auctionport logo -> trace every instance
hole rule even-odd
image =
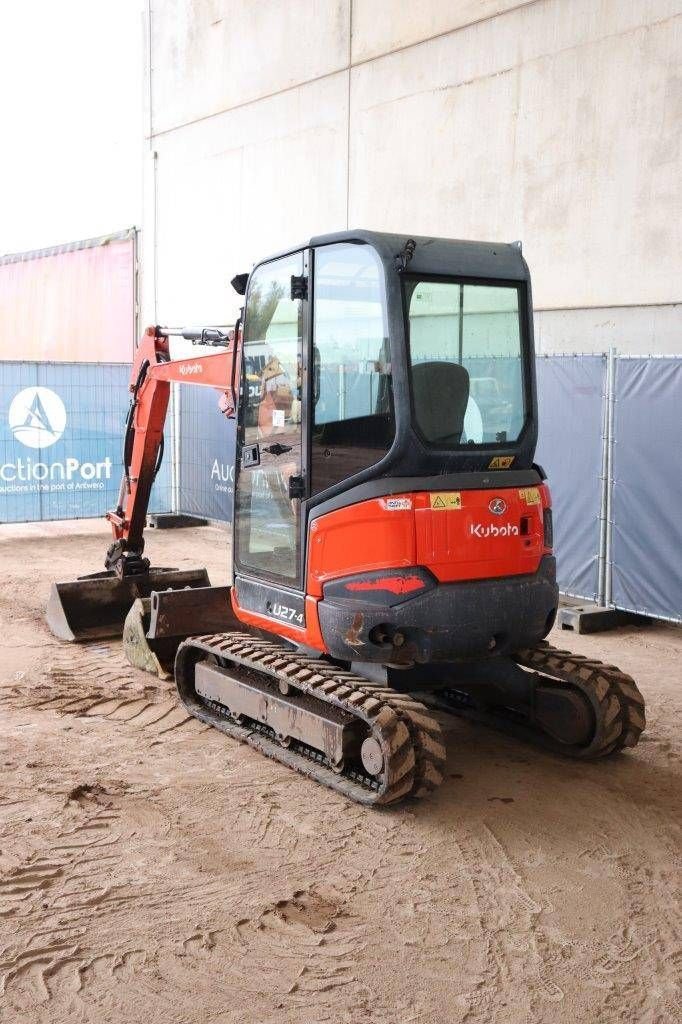
[[[108,455],[96,461],[82,461],[69,453],[62,459],[41,461],[27,454],[19,455],[17,450],[13,461],[0,462],[0,495],[15,495],[23,493],[98,490],[104,490],[112,474],[113,462]],[[7,415],[8,427],[16,441],[27,448],[44,450],[55,444],[64,434],[67,418],[66,408],[60,396],[50,389],[42,386],[32,386],[17,393],[10,403]]]
[[[34,448],[45,448],[55,443],[63,434],[66,424],[66,410],[62,399],[52,390],[38,385],[23,390],[16,395],[10,405],[8,413],[8,424],[15,438],[27,447]]]

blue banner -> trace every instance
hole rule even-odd
[[[121,476],[121,458],[125,418],[130,398],[128,387],[130,367],[119,364],[101,364],[2,362],[0,366],[0,522],[19,522],[97,517],[116,506]],[[170,508],[169,458],[161,471],[154,491],[151,510],[166,511]]]

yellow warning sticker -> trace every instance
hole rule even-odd
[[[493,458],[490,462],[488,468],[491,469],[506,469],[510,468],[514,460],[514,456],[499,456]]]
[[[530,488],[521,488],[519,491],[519,497],[528,505],[539,505],[541,501],[539,489],[531,486]]]
[[[430,492],[430,503],[431,509],[438,510],[457,509],[461,509],[462,505],[460,492]]]

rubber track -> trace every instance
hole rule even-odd
[[[387,688],[374,686],[361,677],[320,660],[292,652],[278,644],[258,639],[244,633],[235,632],[189,638],[180,645],[176,659],[175,674],[180,699],[191,714],[302,773],[358,802],[369,805],[390,804],[409,796],[422,796],[431,791],[441,780],[445,752],[440,737],[440,728],[423,705]],[[197,697],[193,685],[194,665],[205,655],[213,655],[218,661],[251,669],[290,686],[321,701],[346,711],[365,722],[381,747],[384,759],[384,770],[381,777],[370,784],[357,773],[337,774],[326,764],[297,752],[296,747],[284,748],[270,736],[249,726],[238,725],[214,711]]]
[[[447,754],[439,724],[424,704],[409,695],[389,690],[382,686],[363,681],[361,685],[365,691],[382,698],[388,691],[390,705],[401,717],[410,731],[415,752],[415,784],[411,795],[418,798],[428,795],[442,783]]]
[[[589,700],[595,713],[596,727],[595,734],[590,744],[584,747],[561,747],[563,751],[573,757],[588,759],[610,755],[626,747],[635,747],[646,724],[644,699],[633,679],[615,666],[552,647],[549,643],[543,642],[536,647],[518,651],[512,656],[520,665],[578,688]]]

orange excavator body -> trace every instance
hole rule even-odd
[[[597,756],[635,743],[645,723],[635,683],[611,667],[577,666],[576,658],[556,659],[543,644],[558,608],[550,491],[542,468],[534,463],[537,427],[530,277],[519,246],[393,236],[361,231],[323,237],[265,261],[232,282],[246,303],[234,330],[148,328],[135,354],[123,455],[123,474],[117,507],[107,514],[113,535],[102,572],[53,586],[46,617],[54,633],[67,641],[121,634],[133,663],[174,674],[180,697],[192,714],[362,802],[385,802],[429,791],[441,780],[444,752],[438,725],[406,692],[430,691],[444,708],[523,726],[572,756]],[[236,420],[235,495],[232,529],[233,579],[230,587],[211,587],[206,571],[157,568],[144,555],[144,528],[151,489],[163,455],[163,434],[172,382],[215,388],[223,415]],[[175,335],[222,351],[193,358],[171,359],[170,339]]]

